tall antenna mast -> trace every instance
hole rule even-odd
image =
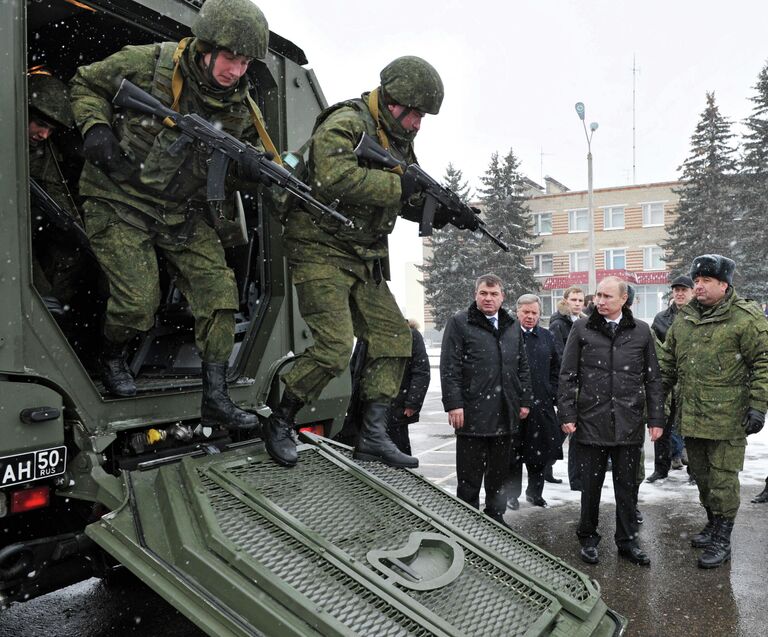
[[[633,78],[632,87],[632,181],[633,185],[637,183],[636,180],[636,77],[638,69],[637,70],[635,59],[635,54],[633,54],[633,61],[632,74]]]
[[[544,157],[546,156],[550,156],[553,154],[551,153],[545,153],[542,146],[541,148],[540,146],[540,178],[543,185],[544,175]]]

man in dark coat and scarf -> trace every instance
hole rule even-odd
[[[475,285],[475,300],[468,309],[457,313],[447,323],[442,342],[440,368],[443,405],[457,437],[456,465],[458,481],[457,496],[478,509],[480,486],[485,485],[485,513],[502,524],[506,506],[506,494],[512,436],[518,432],[520,424],[528,415],[532,400],[529,370],[521,331],[512,316],[501,307],[504,299],[503,284],[499,276],[488,274],[478,278]]]
[[[556,402],[560,361],[554,337],[549,331],[539,326],[541,311],[541,299],[535,294],[525,294],[518,298],[516,314],[523,336],[530,372],[534,400],[528,418],[521,422],[519,434],[513,437],[513,446],[510,471],[510,489],[508,505],[516,510],[522,487],[522,465],[525,464],[528,476],[526,500],[535,506],[548,507],[543,495],[546,468],[561,454],[562,435],[556,416],[554,407]]]

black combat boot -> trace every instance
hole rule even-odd
[[[751,500],[752,503],[764,503],[768,502],[768,478],[766,478],[766,485],[762,492],[752,499]]]
[[[691,537],[691,546],[695,548],[706,548],[710,544],[712,536],[712,532],[714,525],[714,516],[709,508],[705,508],[707,514],[708,522],[701,532],[696,534]]]
[[[720,566],[731,558],[731,546],[730,539],[734,524],[734,518],[726,518],[715,514],[711,541],[698,560],[698,566],[704,569],[715,568]]]
[[[353,457],[358,460],[369,461],[380,461],[390,466],[398,468],[418,468],[419,462],[417,458],[402,453],[390,439],[386,429],[390,405],[385,403],[368,402],[364,405],[362,425],[359,434],[357,444],[354,450]]]
[[[273,411],[268,420],[264,429],[264,435],[267,451],[272,459],[282,466],[291,467],[296,465],[298,460],[296,435],[295,430],[295,419],[298,412],[305,404],[286,389],[277,408]]]
[[[236,406],[229,397],[226,379],[228,363],[218,363],[202,362],[202,369],[203,391],[201,409],[201,425],[206,426],[219,426],[232,430],[251,430],[259,424],[258,417]]]
[[[105,339],[102,354],[99,360],[99,370],[105,388],[110,394],[121,397],[130,397],[136,395],[136,386],[134,378],[127,364],[126,344],[117,344]]]

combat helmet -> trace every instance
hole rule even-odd
[[[192,32],[198,39],[213,45],[253,59],[262,59],[266,56],[268,48],[269,30],[267,21],[261,10],[251,0],[206,0],[192,25]]]
[[[28,77],[28,103],[31,110],[38,113],[45,119],[56,125],[68,128],[74,127],[74,118],[70,104],[67,86],[61,80],[46,74],[33,74]]]
[[[381,85],[386,96],[401,105],[416,109],[424,113],[438,114],[444,95],[444,86],[439,74],[433,66],[423,59],[415,56],[404,56],[396,59],[388,64],[380,73]]]

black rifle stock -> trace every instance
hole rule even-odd
[[[400,167],[404,170],[408,168],[414,172],[417,182],[425,196],[425,202],[422,216],[419,225],[419,236],[428,236],[432,235],[434,216],[440,206],[449,212],[468,212],[474,215],[474,211],[451,190],[441,185],[416,164],[408,166],[394,157],[368,134],[364,132],[354,152],[359,159],[375,163],[389,169]],[[509,251],[508,245],[485,227],[485,222],[477,217],[478,230],[492,241],[504,251]]]
[[[322,203],[310,195],[311,188],[280,165],[273,161],[270,154],[261,152],[254,147],[237,139],[194,113],[182,115],[167,107],[154,97],[124,78],[112,101],[115,105],[161,118],[166,126],[179,129],[181,135],[167,150],[172,154],[180,152],[183,147],[195,140],[204,144],[213,152],[209,162],[207,181],[207,198],[209,202],[219,202],[225,200],[225,180],[230,161],[248,162],[250,166],[256,165],[260,176],[266,179],[269,183],[287,191],[304,203],[305,210],[318,217],[328,215],[348,227],[352,227],[352,222],[333,208]]]
[[[83,229],[71,215],[62,208],[34,178],[29,178],[31,203],[45,214],[45,218],[63,235],[69,237],[76,243],[77,247],[92,255],[89,239]]]

